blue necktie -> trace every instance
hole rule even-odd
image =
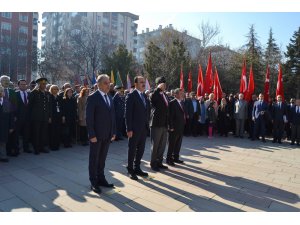
[[[105,101],[108,107],[110,107],[110,105],[106,94],[103,96],[105,97]]]
[[[146,107],[146,102],[144,97],[142,93],[140,95],[145,107]]]

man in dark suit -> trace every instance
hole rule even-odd
[[[28,100],[29,98],[29,92],[27,92],[27,85],[26,80],[22,79],[18,81],[19,91],[16,92],[17,101],[18,106],[16,114],[17,119],[16,124],[16,132],[18,140],[21,135],[22,139],[23,151],[29,153],[33,152],[29,149],[30,123],[28,119],[30,115],[29,114]]]
[[[191,130],[192,134],[194,137],[198,136],[199,132],[199,124],[200,108],[200,104],[198,100],[196,98],[196,94],[195,92],[191,92],[190,94],[192,106],[190,122],[191,124]]]
[[[91,183],[91,189],[96,193],[100,194],[101,192],[100,186],[109,187],[113,189],[114,185],[107,182],[104,173],[105,163],[109,147],[111,140],[115,140],[116,134],[115,111],[113,101],[109,93],[110,78],[106,74],[102,74],[97,77],[98,92],[96,91],[88,97],[87,101],[86,110],[86,118],[88,134],[90,142],[89,167],[89,179]]]
[[[158,171],[161,169],[167,169],[168,167],[162,164],[163,160],[163,157],[167,141],[168,123],[168,108],[169,104],[168,97],[164,92],[166,89],[166,81],[164,77],[156,77],[156,83],[157,87],[154,92],[150,97],[151,107],[150,123],[151,131],[151,164],[150,162],[151,167],[154,171]]]
[[[29,96],[28,104],[30,119],[32,126],[32,143],[34,148],[34,152],[37,156],[40,152],[49,153],[49,151],[45,149],[46,142],[47,138],[47,134],[48,124],[51,123],[51,118],[52,108],[50,100],[50,93],[45,90],[46,89],[47,79],[45,78],[40,78],[35,81],[38,85],[31,93]]]
[[[186,136],[190,136],[192,132],[191,127],[192,129],[192,121],[194,109],[193,111],[193,105],[190,94],[189,93],[185,93],[185,98],[183,99],[185,111],[186,113],[186,122],[184,131],[184,135]]]
[[[252,114],[252,118],[255,124],[254,125],[254,135],[252,139],[253,140],[261,135],[263,143],[264,142],[266,142],[265,138],[266,124],[266,117],[268,113],[268,105],[265,101],[264,103],[264,96],[261,92],[259,95],[259,100],[254,103]]]
[[[186,115],[183,102],[184,94],[183,90],[182,90],[178,88],[174,90],[175,94],[175,99],[170,102],[169,111],[170,116],[169,117],[169,143],[167,157],[167,164],[172,166],[176,165],[173,163],[183,163],[183,161],[179,159],[180,148],[181,148],[183,134],[186,121]]]
[[[296,104],[295,106],[291,108],[290,118],[292,134],[291,137],[291,145],[295,145],[294,144],[296,140],[296,142],[299,147],[300,143],[300,99],[298,99],[296,100]]]
[[[254,94],[253,94],[251,99],[248,104],[248,118],[247,116],[248,129],[249,137],[247,138],[252,139],[254,136],[254,121],[252,119],[252,113],[255,101],[257,100],[257,96]]]
[[[271,142],[276,143],[277,141],[281,144],[283,142],[281,142],[283,134],[284,128],[284,123],[288,122],[287,121],[287,107],[285,103],[283,102],[282,101],[282,97],[283,96],[279,95],[277,97],[277,102],[272,104],[272,111],[271,113],[273,125],[273,141]]]
[[[150,105],[149,101],[144,93],[145,89],[145,79],[141,76],[137,76],[134,80],[135,88],[132,92],[127,95],[125,102],[125,119],[127,135],[129,140],[128,147],[128,164],[127,169],[131,179],[138,180],[137,176],[148,176],[148,173],[142,171],[140,167],[141,162],[144,152],[146,139],[149,128]]]
[[[288,118],[291,118],[291,111],[292,113],[291,109],[295,106],[295,98],[291,98],[290,101],[291,102],[287,105],[288,117]],[[291,140],[291,123],[287,123],[285,128],[286,132],[287,140]],[[291,119],[287,119],[289,120]]]

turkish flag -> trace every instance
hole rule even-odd
[[[213,91],[215,98],[215,99],[219,104],[219,100],[223,99],[222,98],[222,90],[219,79],[217,69],[215,66],[214,82],[214,93]]]
[[[265,82],[264,89],[264,101],[269,102],[269,97],[270,81],[270,72],[269,65],[267,65],[267,69]]]
[[[203,96],[204,88],[203,78],[202,69],[201,65],[199,64],[198,76],[197,89],[197,97]]]
[[[192,73],[190,69],[188,77],[188,92],[189,94],[192,90]]]
[[[183,67],[181,63],[180,79],[180,89],[184,90],[184,80]]]
[[[245,98],[247,101],[251,101],[252,97],[253,92],[254,94],[255,87],[254,78],[252,66],[251,64],[250,71],[248,86],[247,93],[245,97]]]
[[[279,69],[278,78],[276,92],[276,98],[279,95],[283,96],[282,97],[282,101],[284,101],[284,95],[283,86],[283,82],[282,73],[281,66],[279,63]]]
[[[213,84],[213,80],[212,76],[213,76],[212,64],[211,53],[209,54],[209,58],[207,66],[205,79],[204,88],[204,93],[206,93],[210,94],[212,89]]]
[[[246,61],[244,58],[244,61],[242,71],[240,82],[240,93],[243,93],[245,95],[247,91],[247,85],[246,70]]]

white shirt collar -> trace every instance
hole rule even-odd
[[[142,93],[142,92],[137,89],[136,89],[140,96]]]
[[[99,89],[98,90],[103,97],[105,96],[103,95],[109,95],[103,92]]]

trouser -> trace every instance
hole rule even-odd
[[[236,121],[236,130],[235,135],[238,136],[243,137],[244,133],[244,129],[245,121],[244,119],[238,119],[234,120]]]
[[[178,133],[174,131],[173,132],[169,132],[169,143],[168,147],[167,160],[175,159],[175,160],[179,159],[179,155],[182,143],[182,136],[184,136],[180,133]]]
[[[191,134],[191,119],[189,118],[190,119],[186,119],[186,122],[184,130],[184,135],[186,136],[190,136]]]
[[[30,130],[30,125],[28,121],[19,121],[16,132],[16,134],[18,138],[18,141],[22,136],[22,141],[23,151],[27,151],[29,150],[29,146]]]
[[[292,124],[291,129],[291,134],[292,132],[291,136],[291,140],[294,144],[295,140],[298,144],[300,141],[300,125],[296,125]]]
[[[227,119],[225,119],[221,120],[223,119],[219,120],[219,133],[220,135],[224,135],[227,136],[228,134],[228,124]]]
[[[98,139],[96,143],[90,143],[89,165],[89,179],[91,183],[93,186],[97,186],[99,182],[105,180],[104,170],[105,166],[105,163],[110,143],[110,139],[109,138],[104,140],[99,140]]]
[[[38,153],[44,151],[46,135],[46,130],[48,127],[48,122],[44,121],[33,121],[32,123],[33,129],[32,127],[33,133],[33,145],[35,153]]]
[[[284,127],[284,122],[282,121],[275,120],[273,124],[273,139],[276,140],[281,141],[283,135]]]
[[[140,167],[141,160],[143,156],[145,148],[145,146],[147,135],[147,129],[145,126],[145,128],[139,131],[133,131],[133,135],[130,139],[129,137],[128,146],[128,169],[130,170],[135,169],[139,169]]]
[[[0,159],[6,159],[7,157],[6,147],[6,143],[2,142],[0,142]]]
[[[191,121],[191,131],[193,136],[198,136],[199,132],[198,134],[198,122],[199,124],[198,119],[198,113],[194,113]]]
[[[204,123],[199,123],[199,131],[198,132],[201,137],[205,132],[206,135],[206,129],[207,131],[206,124]]]
[[[58,149],[61,141],[61,122],[59,121],[55,121],[54,119],[50,125],[49,145],[51,150],[55,150]]]
[[[167,128],[163,127],[151,127],[151,166],[156,167],[162,164],[163,160],[163,157],[167,141]]]
[[[253,137],[254,133],[254,121],[252,119],[248,119],[248,126],[249,138],[255,138]]]
[[[64,125],[64,130],[63,141],[65,146],[70,146],[72,143],[72,139],[76,138],[76,123],[75,121],[73,122],[69,122]]]
[[[116,133],[117,131],[116,136],[118,138],[122,138],[122,137],[124,133],[125,121],[124,117],[118,117],[120,118],[116,118],[116,127],[117,129]]]
[[[19,153],[19,149],[18,142],[19,144],[18,137],[16,130],[12,131],[14,132],[9,133],[8,138],[8,140],[6,144],[6,150],[8,155],[14,154],[18,154]]]
[[[263,117],[258,117],[255,121],[254,127],[255,133],[254,131],[254,135],[253,139],[254,138],[261,136],[262,136],[263,140],[265,138],[265,134],[266,128],[265,121]]]
[[[81,126],[79,127],[80,133],[80,141],[83,145],[84,144],[88,142],[88,138],[87,127],[85,126]]]

